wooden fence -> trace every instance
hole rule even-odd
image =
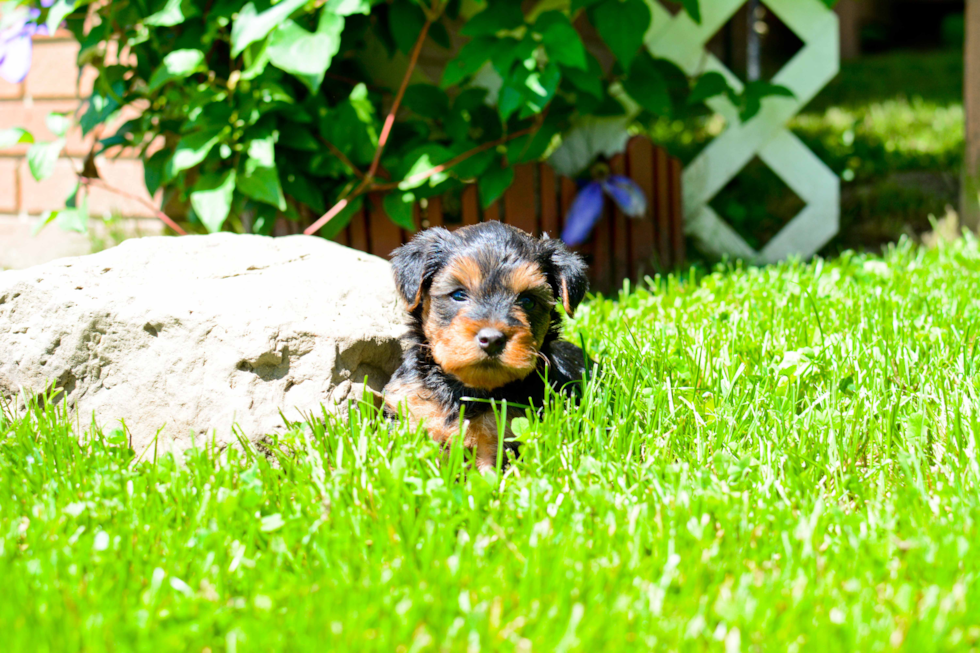
[[[647,196],[649,209],[642,219],[628,219],[607,200],[606,209],[589,242],[577,249],[589,262],[592,290],[610,293],[621,288],[625,279],[640,281],[647,275],[681,266],[685,260],[680,186],[681,164],[645,137],[635,137],[629,142],[626,153],[609,161],[613,173],[627,175],[635,181]],[[421,201],[415,208],[416,225],[422,229],[439,226],[451,229],[488,220],[499,220],[534,234],[547,233],[556,238],[561,232],[564,218],[577,193],[575,183],[567,178],[561,178],[546,164],[517,165],[513,184],[503,197],[485,210],[481,210],[476,187],[471,185],[460,191]],[[414,235],[392,224],[384,211],[380,195],[372,195],[337,238],[337,242],[387,258],[393,249],[408,241]]]

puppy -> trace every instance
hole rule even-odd
[[[560,391],[570,391],[583,377],[585,362],[581,349],[560,339],[561,317],[556,307],[559,301],[570,316],[588,291],[586,268],[581,258],[555,239],[539,239],[503,223],[493,221],[449,231],[439,228],[427,230],[393,253],[392,265],[396,286],[409,315],[408,347],[402,364],[384,389],[385,412],[391,419],[405,413],[413,427],[421,423],[436,441],[448,444],[462,436],[464,446],[473,449],[478,470],[493,469],[496,464],[499,428],[492,404],[485,399],[541,407],[546,383]],[[524,412],[521,408],[506,416],[505,436],[510,436],[510,418]]]

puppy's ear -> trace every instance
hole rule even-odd
[[[405,302],[409,312],[414,311],[422,301],[424,294],[436,273],[442,267],[446,252],[444,245],[450,236],[449,232],[442,228],[433,228],[417,234],[409,243],[394,250],[391,262],[396,288]]]
[[[565,311],[569,316],[573,315],[574,311],[584,298],[589,286],[588,278],[586,274],[587,268],[583,260],[578,254],[568,250],[560,240],[550,239],[546,241],[551,253],[551,264],[554,271],[554,282],[556,295],[560,298]]]

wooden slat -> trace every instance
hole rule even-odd
[[[342,245],[350,247],[350,230],[349,226],[342,230],[335,236],[334,241]]]
[[[610,292],[617,292],[623,285],[624,280],[629,277],[631,269],[630,252],[630,219],[612,201],[607,199],[608,204],[611,210],[610,251],[611,260],[610,265]],[[610,168],[613,174],[625,176],[627,171],[626,157],[622,155],[616,155],[610,162]]]
[[[369,213],[369,227],[371,246],[371,253],[384,258],[389,258],[392,251],[401,245],[401,237],[400,228],[390,221],[383,207],[381,194],[374,193],[370,195],[367,201]]]
[[[672,231],[670,215],[671,201],[669,161],[666,151],[661,148],[656,148],[654,162],[654,172],[656,184],[656,195],[652,199],[655,211],[657,230],[659,257],[664,267],[673,267],[675,263],[672,254]]]
[[[479,206],[477,185],[473,184],[463,190],[461,201],[462,205],[462,226],[478,224],[479,220]]]
[[[577,189],[575,183],[569,178],[564,177],[561,179],[560,194],[560,204],[559,221],[560,229],[563,229],[565,217],[570,209],[577,193]]]
[[[402,229],[401,232],[401,240],[402,244],[408,243],[419,231],[421,229],[420,208],[417,202],[413,204],[412,213],[412,220],[416,231],[412,232]]]
[[[642,137],[635,137],[628,143],[628,174],[638,185],[647,199],[647,212],[642,218],[630,221],[629,239],[631,265],[630,275],[634,282],[642,282],[644,276],[652,272],[651,260],[656,252],[656,229],[653,220],[653,206],[655,190],[654,175],[654,147],[649,139]]]
[[[513,183],[504,195],[505,221],[511,225],[532,234],[538,232],[535,191],[534,166],[530,164],[515,165],[515,174]]]
[[[671,206],[672,241],[673,265],[678,268],[685,264],[685,244],[681,185],[682,167],[679,160],[671,158],[669,168],[670,172]]]
[[[500,204],[499,200],[492,204],[483,211],[483,220],[487,221],[495,220],[500,221]]]
[[[371,252],[367,222],[367,217],[363,207],[354,214],[349,224],[348,229],[350,233],[350,246],[361,251]]]
[[[546,164],[540,164],[539,169],[541,217],[541,230],[553,238],[560,237],[560,220],[558,199],[555,174],[553,169]]]
[[[442,207],[442,197],[430,197],[427,202],[427,219],[430,227],[439,227],[444,226],[444,223]]]

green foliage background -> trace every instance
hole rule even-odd
[[[94,92],[77,119],[83,132],[100,134],[65,213],[76,229],[85,227],[85,179],[97,176],[93,156],[114,147],[136,148],[145,158],[147,191],[163,190],[163,210],[191,231],[239,230],[267,235],[279,215],[306,226],[343,199],[350,204],[319,233],[330,238],[345,226],[368,190],[388,190],[384,205],[393,222],[412,230],[411,205],[417,200],[478,179],[482,204],[489,205],[506,190],[513,178],[512,165],[545,157],[575,123],[586,117],[630,116],[643,123],[658,117],[681,119],[710,96],[725,93],[744,108],[743,119],[754,115],[762,96],[787,92],[771,85],[754,86],[738,96],[716,72],[691,81],[672,63],[654,58],[641,46],[652,17],[644,0],[548,0],[528,9],[515,0],[433,0],[432,4],[410,0],[249,0],[128,0],[98,4],[85,0],[59,0],[40,17],[55,27],[63,20],[82,46],[78,60],[99,70]],[[32,173],[43,178],[64,143],[59,141],[32,146]],[[126,106],[140,109],[140,115],[114,130],[106,129]],[[701,18],[697,0],[685,0],[682,5],[695,21]],[[414,64],[420,50],[425,54],[425,72]],[[594,35],[586,46],[582,33]]]

